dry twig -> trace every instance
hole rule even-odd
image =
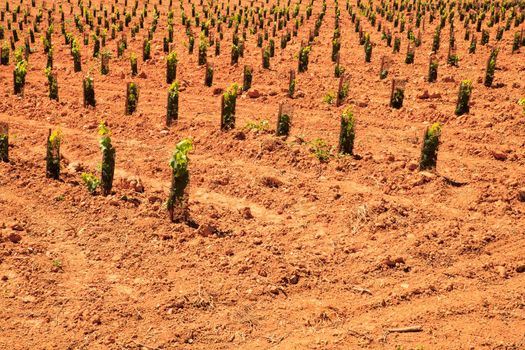
[[[388,329],[387,332],[390,333],[405,333],[420,332],[423,330],[421,326],[407,326],[409,327],[396,328]]]

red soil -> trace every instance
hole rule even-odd
[[[24,98],[12,96],[13,65],[0,67],[0,120],[10,123],[11,162],[0,164],[0,349],[352,349],[356,348],[493,349],[521,349],[525,348],[525,204],[518,196],[525,183],[525,125],[518,99],[525,96],[525,52],[510,54],[513,30],[504,34],[493,89],[482,85],[489,48],[478,44],[477,54],[469,56],[461,25],[456,35],[460,60],[458,69],[445,64],[448,32],[443,30],[437,83],[425,82],[435,23],[428,25],[412,66],[404,64],[405,35],[400,53],[394,55],[363,16],[362,21],[374,44],[372,62],[367,64],[349,16],[341,2],[342,64],[350,75],[350,96],[341,108],[323,104],[323,95],[337,87],[330,56],[335,4],[330,0],[321,31],[312,48],[308,72],[298,75],[299,97],[286,98],[289,68],[296,68],[298,46],[313,25],[322,3],[315,3],[314,13],[284,51],[277,47],[270,71],[262,70],[255,36],[248,34],[246,53],[237,66],[230,66],[231,29],[227,29],[220,56],[207,55],[216,68],[213,88],[203,86],[204,68],[197,65],[197,43],[193,56],[187,54],[179,7],[175,5],[176,47],[179,57],[177,77],[182,86],[179,123],[168,130],[164,126],[167,89],[162,41],[166,28],[166,5],[160,6],[161,16],[152,47],[153,60],[138,65],[143,75],[134,79],[140,89],[138,112],[124,116],[125,84],[131,80],[128,59],[111,59],[109,76],[100,76],[98,60],[91,58],[92,46],[82,48],[84,73],[73,73],[72,59],[59,31],[58,12],[55,27],[55,70],[58,74],[60,102],[49,101],[44,70],[46,58],[39,40],[30,59]],[[196,147],[190,155],[190,212],[200,229],[169,222],[163,204],[169,191],[170,171],[167,163],[177,141],[192,136]],[[102,118],[109,123],[116,152],[115,193],[107,197],[90,195],[80,180],[81,169],[95,171],[101,159],[96,126]],[[334,157],[327,163],[319,163],[303,140],[323,139],[330,145],[337,146],[340,111],[351,105],[357,122],[356,153],[363,158]],[[242,82],[243,64],[254,66],[253,88],[263,95],[252,100],[244,94],[237,101],[237,129],[228,133],[219,132],[220,98],[212,90]],[[416,168],[425,127],[436,120],[444,124],[436,173],[419,172]],[[285,141],[269,133],[242,130],[249,120],[268,119],[273,130],[280,101],[294,105],[292,136]],[[62,181],[45,179],[45,141],[49,127],[64,131]],[[474,80],[470,114],[459,117],[453,115],[460,80]],[[391,77],[408,77],[404,107],[396,111],[388,107]],[[83,109],[81,79],[93,66],[97,109]],[[379,66],[382,55],[392,56],[394,63],[387,80],[379,80]],[[388,333],[387,329],[418,325],[423,331],[415,333]],[[143,32],[130,41],[130,51],[141,52]],[[130,177],[139,177],[145,191],[128,187]],[[425,91],[438,96],[420,100]],[[107,44],[116,53],[115,40]],[[497,29],[491,28],[491,45]]]

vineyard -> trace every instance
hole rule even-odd
[[[464,0],[110,0],[1,0],[0,5],[0,349],[525,349],[525,2]]]

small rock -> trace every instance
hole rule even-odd
[[[247,94],[249,98],[255,99],[260,97],[261,95],[259,91],[257,90],[252,90],[247,93]]]
[[[493,157],[497,160],[504,161],[507,159],[507,155],[505,153],[498,151],[492,151],[492,153]]]
[[[213,226],[208,224],[204,224],[204,225],[199,226],[198,230],[198,234],[199,234],[206,237],[215,234],[218,230],[214,227]]]
[[[77,173],[83,171],[83,169],[82,165],[78,162],[71,162],[67,167],[68,170],[73,173]]]
[[[241,140],[241,141],[246,139],[246,136],[244,132],[240,131],[239,131],[235,133],[233,137],[237,140]]]
[[[145,72],[142,72],[137,76],[142,79],[147,79],[147,74]]]
[[[518,200],[522,202],[525,202],[525,187],[518,189]]]
[[[84,129],[89,130],[93,130],[97,128],[97,124],[93,123],[89,124],[87,124],[83,126]],[[84,115],[80,114],[80,117],[83,118],[83,116]]]
[[[100,316],[94,316],[91,321],[93,321],[91,322],[95,325],[100,325],[102,322]]]
[[[36,298],[34,296],[28,295],[21,298],[21,299],[23,303],[32,303],[36,301]]]
[[[293,275],[289,278],[289,282],[290,284],[294,284],[294,285],[298,283],[299,280],[299,276],[295,274]]]
[[[505,267],[503,266],[497,266],[496,269],[497,273],[503,278],[507,278],[507,272]]]
[[[277,188],[284,184],[283,183],[282,181],[274,177],[268,176],[264,176],[266,177],[263,177],[261,181],[262,181],[263,185],[270,188]]]
[[[220,95],[223,91],[223,89],[218,87],[217,87],[213,89],[213,95],[215,96]]]
[[[18,234],[14,232],[7,236],[7,238],[8,240],[16,244],[20,242],[22,238],[21,235]]]
[[[185,307],[186,299],[185,299],[181,297],[179,298],[173,302],[172,307],[178,309],[183,309]]]
[[[277,91],[273,90],[272,90],[268,92],[268,95],[271,96],[275,96],[279,93]]]
[[[263,150],[268,152],[272,152],[278,149],[282,146],[282,141],[279,139],[267,139],[262,142],[262,148]]]
[[[446,82],[455,82],[455,80],[453,76],[447,76],[443,78],[443,81]]]
[[[407,168],[411,171],[412,171],[416,170],[419,166],[418,162],[412,161],[408,163]]]
[[[158,203],[162,203],[162,199],[156,196],[152,196],[148,197],[148,200],[150,204]]]
[[[403,257],[399,257],[394,260],[397,264],[405,264],[405,261]]]
[[[122,179],[121,182],[122,187],[126,189],[131,189],[135,191],[135,192],[142,193],[144,192],[144,187],[142,183],[140,178],[137,176],[132,176],[125,179]]]
[[[521,273],[525,272],[525,264],[521,264],[523,265],[519,265],[516,269],[516,272]]]
[[[270,286],[269,291],[270,293],[275,295],[279,294],[280,290],[278,286]]]
[[[16,223],[12,225],[11,224],[11,229],[15,231],[24,231],[24,229],[20,224]]]
[[[431,181],[431,180],[435,178],[435,175],[429,172],[428,172],[423,171],[418,174],[418,178],[414,180],[413,179],[412,186],[420,186]]]
[[[251,213],[251,209],[248,207],[246,207],[241,210],[242,216],[245,219],[249,220],[254,218],[253,214]]]
[[[428,91],[429,90],[425,90],[422,94],[417,96],[418,99],[429,99],[430,97],[430,95]]]
[[[304,98],[305,96],[305,95],[304,91],[300,90],[298,90],[294,95],[294,97],[299,98]]]
[[[383,262],[383,264],[387,265],[388,267],[393,268],[397,266],[398,265],[403,264],[405,263],[404,258],[400,257],[399,257],[395,259],[391,259],[391,257],[387,257]]]
[[[425,171],[422,171],[418,174],[424,178],[428,180],[431,180],[436,178],[436,175],[433,173]]]

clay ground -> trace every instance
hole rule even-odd
[[[375,44],[371,63],[367,65],[350,17],[341,3],[342,62],[350,76],[350,96],[341,108],[325,104],[322,96],[338,87],[330,57],[335,3],[328,1],[327,15],[312,48],[308,72],[298,75],[299,98],[286,98],[289,68],[296,68],[299,43],[312,27],[321,4],[285,50],[277,47],[270,71],[262,70],[255,36],[249,35],[245,56],[238,66],[230,67],[231,30],[226,32],[220,57],[208,56],[216,68],[213,88],[203,86],[204,68],[197,65],[197,52],[188,56],[177,5],[176,49],[179,54],[178,79],[182,86],[179,123],[167,130],[164,125],[167,88],[162,40],[166,29],[165,4],[152,47],[153,60],[138,65],[142,76],[133,79],[140,87],[139,110],[132,116],[124,115],[125,83],[132,80],[127,58],[110,60],[110,75],[100,76],[98,60],[91,58],[92,46],[83,48],[83,73],[74,73],[69,49],[56,29],[54,38],[60,102],[48,100],[44,70],[46,60],[39,40],[33,47],[24,98],[12,95],[12,66],[0,66],[0,120],[10,123],[10,163],[0,163],[0,349],[357,349],[519,349],[525,349],[525,239],[525,203],[519,200],[519,190],[525,186],[525,118],[516,102],[525,95],[525,52],[510,54],[512,31],[504,34],[495,77],[496,89],[481,84],[490,47],[479,46],[476,55],[468,55],[462,27],[457,32],[459,68],[446,66],[446,35],[443,35],[437,83],[425,82],[434,26],[428,25],[413,65],[404,65],[405,37],[401,52],[395,55],[365,19],[361,20]],[[195,148],[190,155],[190,211],[196,227],[170,223],[163,205],[168,195],[171,171],[167,163],[178,140],[192,136]],[[82,171],[96,171],[101,159],[96,128],[101,119],[109,123],[116,152],[115,194],[90,196],[79,176]],[[356,153],[362,158],[336,157],[323,164],[311,154],[309,141],[320,138],[337,147],[340,112],[350,105],[356,118]],[[237,101],[237,129],[226,134],[219,130],[220,96],[213,93],[215,87],[225,88],[234,82],[242,83],[243,64],[254,65],[253,88],[262,94],[253,100],[244,94]],[[420,173],[416,168],[425,127],[436,120],[444,124],[436,173]],[[242,129],[251,120],[268,119],[273,131],[280,102],[294,105],[292,134],[286,141],[271,134]],[[61,181],[45,179],[45,145],[48,129],[60,127],[64,135]],[[474,80],[470,113],[461,117],[453,115],[460,80]],[[404,107],[398,111],[388,107],[391,77],[408,77]],[[81,80],[91,66],[95,77],[96,109],[83,109]],[[388,80],[379,80],[379,66],[382,55],[394,57]],[[388,329],[420,325],[421,333],[387,333]],[[140,53],[143,38],[140,33],[127,50]],[[130,178],[139,178],[145,190],[128,186]],[[110,40],[107,45],[115,51],[116,43]],[[432,98],[420,98],[426,90]]]

